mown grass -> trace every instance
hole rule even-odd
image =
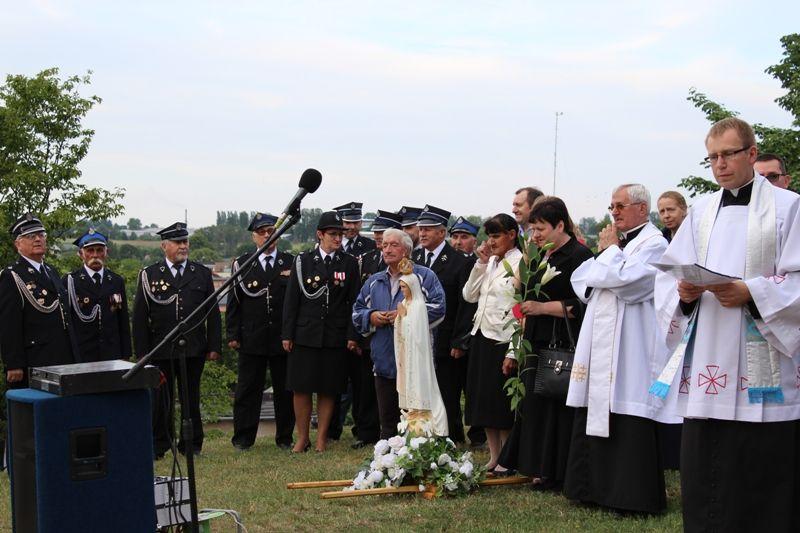
[[[416,496],[375,496],[334,500],[321,500],[318,495],[322,490],[286,490],[286,482],[352,478],[368,452],[350,450],[351,440],[345,438],[331,446],[325,454],[310,453],[293,455],[276,447],[271,437],[260,438],[250,452],[236,452],[230,444],[230,434],[213,428],[208,432],[202,455],[196,462],[200,508],[229,508],[239,512],[249,532],[326,531],[593,531],[605,532],[681,531],[678,474],[668,472],[668,510],[664,515],[655,517],[624,516],[572,503],[558,495],[535,493],[522,486],[483,488],[471,496],[460,498],[444,498],[428,501]],[[0,496],[5,503],[0,514],[0,530],[10,530],[9,480],[4,474],[0,483]],[[219,518],[213,524],[213,531],[235,531],[229,518]],[[170,462],[163,459],[155,464],[157,473],[168,475]]]

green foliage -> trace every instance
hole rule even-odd
[[[127,223],[127,229],[132,230],[138,230],[142,229],[142,224],[140,219],[138,218],[130,218]]]
[[[536,355],[532,353],[532,345],[524,336],[524,324],[519,306],[523,301],[537,299],[541,296],[546,296],[542,289],[551,279],[560,273],[549,265],[545,257],[546,252],[553,247],[553,243],[547,243],[540,248],[531,241],[526,241],[521,235],[518,240],[523,253],[523,258],[519,263],[517,275],[506,261],[502,261],[506,272],[506,277],[517,277],[519,283],[514,295],[514,299],[517,303],[514,308],[515,316],[510,317],[505,326],[513,328],[509,350],[514,353],[519,366],[518,374],[507,379],[503,387],[509,397],[512,411],[518,412],[526,393],[525,386],[521,376],[535,366]]]
[[[48,230],[48,237],[52,245],[81,219],[103,219],[119,215],[123,209],[119,202],[124,195],[123,189],[108,190],[89,187],[78,182],[82,171],[77,167],[87,154],[94,131],[83,126],[82,122],[87,113],[102,100],[96,96],[82,97],[79,91],[81,86],[90,84],[90,74],[60,78],[58,68],[43,70],[33,78],[22,75],[8,75],[4,85],[0,86],[0,223],[7,228],[21,213],[30,212],[40,215]],[[14,255],[9,236],[4,230],[0,244],[3,264],[10,262]]]
[[[756,123],[752,124],[758,144],[759,152],[776,154],[785,160],[788,174],[792,176],[790,188],[795,191],[800,191],[800,125],[800,34],[791,34],[780,38],[784,50],[783,58],[778,64],[768,67],[765,72],[776,78],[787,92],[775,100],[779,106],[793,115],[793,128],[778,128]],[[702,111],[707,119],[712,123],[739,114],[719,103],[712,101],[708,96],[691,87],[687,98],[694,106]],[[695,176],[690,176],[679,181],[679,186],[689,191],[690,198],[718,190],[719,186],[714,182]],[[708,164],[700,163],[707,169]]]
[[[216,422],[220,416],[232,414],[232,403],[231,394],[237,378],[236,373],[226,366],[215,362],[207,362],[201,378],[201,415],[204,422]]]

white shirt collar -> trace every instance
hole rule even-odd
[[[176,267],[175,269],[175,264],[165,257],[165,260],[173,275],[177,273]],[[182,267],[182,272],[185,272],[187,263],[188,261],[186,260],[181,263],[179,263]]]
[[[86,265],[84,263],[84,268],[90,278],[96,273],[99,273],[102,281],[104,274],[104,267],[99,270],[100,271],[95,271],[91,269]]]
[[[261,261],[262,266],[266,264],[267,259],[270,258],[273,265],[275,264],[275,260],[277,255],[277,248],[276,248],[270,253],[261,253],[259,257],[260,263]]]
[[[332,257],[333,256],[335,252],[331,253],[327,253],[320,247],[318,247],[318,251],[320,255],[323,260],[324,261],[326,257],[330,256]]]
[[[443,249],[447,241],[443,240],[433,251],[433,256],[430,262],[431,265],[437,260]],[[432,252],[427,249],[423,248],[424,256],[424,262],[427,262],[428,253]]]
[[[42,268],[43,263],[37,262],[34,260],[23,255],[22,257],[26,260],[38,271],[43,273]]]

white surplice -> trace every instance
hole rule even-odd
[[[577,344],[566,405],[574,407],[589,407],[586,431],[588,435],[607,437],[609,413],[638,416],[674,424],[681,420],[662,411],[660,400],[648,394],[648,388],[666,362],[663,351],[657,356],[654,347],[656,323],[653,299],[654,284],[657,271],[650,263],[659,261],[668,243],[656,227],[649,222],[623,250],[612,244],[597,257],[587,260],[572,274],[571,281],[576,294],[588,304]],[[590,296],[586,297],[587,287],[592,289]]]
[[[748,396],[748,379],[745,335],[746,321],[744,308],[723,308],[711,293],[705,292],[699,299],[693,344],[670,385],[664,408],[670,413],[689,418],[709,418],[753,422],[785,421],[800,419],[800,278],[800,197],[793,192],[770,186],[756,175],[754,187],[764,182],[764,192],[773,193],[775,202],[776,253],[773,276],[759,276],[745,280],[762,320],[755,321],[759,330],[768,343],[781,353],[780,368],[783,403],[750,403]],[[698,256],[699,229],[710,202],[719,202],[719,192],[702,198],[693,205],[661,261],[673,264],[698,263],[716,272],[737,277],[744,277],[749,206],[720,207],[710,233],[705,263]],[[662,352],[671,353],[685,330],[688,320],[680,309],[676,280],[667,273],[657,275],[655,297],[659,327],[658,345]]]

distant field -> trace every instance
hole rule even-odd
[[[125,244],[129,244],[135,247],[140,248],[160,248],[160,240],[151,241],[147,240],[115,240],[111,242],[117,247],[121,246]]]

